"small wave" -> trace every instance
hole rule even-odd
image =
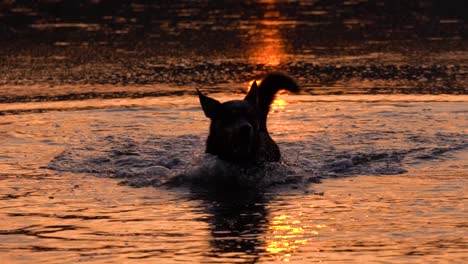
[[[265,163],[257,166],[245,166],[233,164],[204,153],[204,139],[197,135],[169,136],[152,136],[145,139],[138,139],[127,136],[108,136],[82,146],[75,146],[65,150],[52,160],[47,168],[59,171],[93,174],[97,176],[121,179],[121,184],[137,187],[155,186],[160,187],[191,186],[235,186],[263,188],[287,184],[306,184],[310,182],[319,182],[322,178],[341,177],[359,175],[390,175],[406,173],[408,166],[428,160],[441,159],[451,151],[467,148],[463,135],[453,134],[439,134],[429,140],[432,146],[420,147],[421,141],[416,141],[417,145],[399,149],[372,149],[342,150],[329,146],[317,139],[309,142],[279,142],[283,155],[282,162]],[[315,153],[308,151],[311,147],[316,149]],[[415,140],[414,137],[407,140]]]
[[[109,136],[99,140],[93,144],[83,147],[73,147],[62,152],[51,161],[47,168],[59,171],[94,174],[98,176],[122,179],[121,184],[137,187],[154,186],[165,186],[172,187],[177,186],[200,185],[259,187],[270,186],[287,182],[298,181],[297,173],[291,170],[287,164],[278,162],[267,163],[257,166],[246,166],[236,165],[219,159],[215,156],[202,153],[203,141],[199,136],[186,135],[172,138],[154,137],[141,142],[136,142],[129,138]]]

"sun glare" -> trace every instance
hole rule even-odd
[[[299,246],[307,243],[309,239],[305,239],[306,234],[304,230],[301,226],[301,222],[298,220],[294,220],[291,216],[287,215],[282,215],[274,217],[274,218],[269,229],[271,233],[271,238],[267,242],[267,246],[266,251],[274,254],[277,259],[285,262],[289,262],[292,253],[294,253],[299,247]]]
[[[271,106],[271,109],[274,110],[281,110],[285,108],[288,103],[287,101],[279,98],[277,98],[281,95],[278,95],[276,99],[273,102]]]
[[[251,38],[247,40],[248,46],[248,51],[251,61],[258,64],[262,64],[266,66],[275,67],[284,62],[286,56],[285,49],[285,41],[280,29],[282,24],[280,21],[281,20],[281,14],[278,9],[277,4],[275,0],[266,0],[265,3],[263,13],[263,19],[258,22],[259,27],[252,28],[247,36]]]
[[[268,66],[276,66],[280,65],[285,55],[284,44],[280,34],[279,30],[271,26],[265,26],[265,28],[260,29],[260,33],[257,35],[261,35],[262,37],[251,49],[251,58],[255,63],[264,64]]]

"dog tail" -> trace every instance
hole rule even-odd
[[[275,98],[276,93],[281,90],[285,90],[296,93],[300,90],[298,85],[296,83],[292,78],[280,73],[271,73],[266,76],[261,82],[258,88],[256,83],[253,84],[250,91],[246,98],[248,100],[253,100],[254,98],[260,112],[260,123],[262,127],[266,129],[266,121],[270,106]]]
[[[280,73],[271,73],[264,78],[261,83],[259,87],[259,105],[261,109],[266,109],[268,114],[270,106],[274,99],[277,92],[281,90],[286,90],[295,93],[299,93],[299,88],[295,81],[290,77]]]

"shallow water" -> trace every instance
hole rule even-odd
[[[76,262],[107,263],[181,262],[226,263],[246,262],[433,263],[465,263],[468,258],[467,184],[468,166],[467,117],[468,53],[466,13],[461,2],[418,1],[224,1],[143,1],[0,1],[0,263],[61,263]],[[222,101],[243,98],[248,83],[272,71],[286,72],[297,80],[303,91],[297,95],[281,94],[274,103],[268,122],[269,132],[281,148],[282,161],[246,169],[230,165],[203,153],[209,123],[199,106],[194,87]],[[223,176],[241,177],[247,184],[242,189],[214,188],[209,184]]]
[[[302,176],[300,180],[259,189],[229,192],[190,186],[172,187],[158,187],[167,173],[147,169],[160,166],[176,171],[198,166],[202,156],[208,124],[194,96],[129,99],[120,102],[120,107],[103,107],[112,103],[105,100],[81,101],[81,108],[61,104],[61,109],[36,113],[32,109],[45,109],[44,103],[16,104],[17,108],[32,108],[23,113],[3,115],[1,127],[1,176],[0,203],[1,235],[0,249],[3,261],[61,263],[70,261],[111,262],[197,261],[204,262],[260,262],[283,261],[308,262],[440,262],[463,263],[466,258],[467,235],[466,190],[467,182],[466,97],[429,96],[419,102],[410,96],[323,96],[280,95],[269,120],[269,129],[281,148],[288,172]],[[221,101],[240,96],[218,94]]]

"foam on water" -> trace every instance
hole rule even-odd
[[[293,175],[297,174],[284,162],[275,162],[267,163],[256,166],[245,166],[233,164],[222,160],[212,155],[203,153],[203,139],[195,135],[183,135],[175,137],[150,137],[141,142],[136,142],[129,138],[123,138],[116,136],[111,136],[98,140],[100,144],[93,144],[89,146],[67,149],[51,161],[48,168],[61,171],[91,173],[96,175],[123,179],[122,184],[138,187],[151,186],[210,185],[225,186],[240,185],[244,187],[263,187],[292,180]]]

